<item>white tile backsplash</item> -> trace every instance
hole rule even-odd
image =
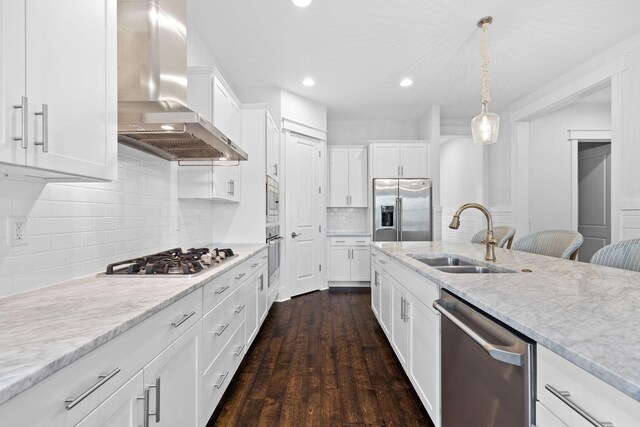
[[[214,241],[212,224],[215,205],[210,202],[194,200],[179,200],[177,189],[177,164],[119,145],[118,180],[106,183],[56,184],[43,184],[0,179],[0,296],[11,294],[102,271],[108,263],[159,251],[167,248],[199,246]],[[10,215],[27,217],[26,230],[27,246],[9,247],[7,243],[7,219]]]
[[[334,231],[363,232],[367,232],[367,215],[368,209],[364,208],[327,208],[327,229],[329,232]]]

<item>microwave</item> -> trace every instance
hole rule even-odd
[[[266,180],[266,223],[277,223],[279,220],[279,183],[267,175]]]

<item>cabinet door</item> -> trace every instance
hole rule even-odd
[[[401,176],[408,179],[415,178],[425,178],[429,177],[428,152],[428,144],[424,143],[413,143],[411,144],[400,144],[400,154]]]
[[[217,128],[235,143],[240,144],[241,124],[241,116],[239,106],[233,98],[221,79],[216,76],[214,79],[214,87],[213,94],[214,98],[213,109],[213,122]]]
[[[368,177],[368,159],[366,146],[361,148],[349,148],[349,166],[348,175],[350,203],[349,207],[368,207]]]
[[[267,175],[279,182],[280,167],[280,163],[279,159],[280,155],[280,138],[278,129],[270,115],[267,112],[266,117],[266,169]]]
[[[440,319],[437,313],[416,299],[411,297],[407,315],[409,319],[409,344],[410,348],[409,361],[409,377],[419,397],[430,416],[436,426],[440,426]]]
[[[0,83],[0,101],[2,105],[0,120],[0,161],[23,166],[26,162],[26,141],[15,141],[14,137],[22,138],[23,133],[22,118],[25,113],[22,109],[14,109],[13,105],[22,105],[22,98],[26,93],[25,77],[26,73],[25,64],[25,1],[3,1],[0,5]]]
[[[387,143],[377,143],[371,145],[372,159],[372,178],[399,178],[400,166],[400,162],[399,145],[395,143],[385,144]]]
[[[350,277],[352,281],[367,281],[371,280],[370,273],[370,248],[366,246],[361,247],[355,246],[351,248],[351,273]]]
[[[328,207],[349,207],[349,149],[341,147],[328,147],[329,157],[329,200]]]
[[[350,247],[338,247],[332,246],[330,249],[330,269],[329,280],[334,281],[350,281]]]
[[[212,196],[212,189],[213,171],[211,166],[177,166],[178,188],[178,198],[197,199],[210,199]]]
[[[187,103],[189,108],[197,112],[209,122],[213,122],[213,97],[212,87],[213,81],[212,70],[202,69],[188,69]]]
[[[380,322],[383,330],[389,339],[391,340],[392,310],[392,286],[389,277],[386,272],[382,271],[380,277]]]
[[[215,165],[213,169],[212,198],[222,200],[233,202],[240,202],[240,197],[241,186],[240,183],[240,170],[243,164],[235,164],[237,163],[232,161],[233,165]]]
[[[406,315],[409,304],[407,298],[408,295],[405,289],[394,279],[390,279],[392,283],[392,318],[391,322],[392,336],[392,345],[400,362],[406,370],[408,359],[409,341],[408,328],[408,319]]]
[[[143,373],[144,372],[140,371],[85,418],[75,426],[78,427],[139,427],[143,422],[143,400],[140,398],[144,398]]]
[[[198,427],[199,377],[199,367],[201,319],[167,348],[144,368],[144,382],[145,388],[150,388],[149,412],[157,414],[159,410],[160,415],[154,415],[142,414],[149,417],[150,424],[159,427],[172,427],[176,426],[193,427]]]
[[[267,315],[267,300],[268,292],[267,277],[268,271],[266,267],[264,267],[257,273],[258,279],[257,278],[258,284],[257,290],[258,292],[258,314],[259,324],[261,325],[264,321]]]
[[[380,288],[381,274],[375,263],[371,263],[371,275],[372,279],[371,288],[371,304],[372,310],[377,319],[380,321]]]
[[[61,172],[105,179],[115,179],[117,155],[117,49],[116,0],[61,0],[53,2],[48,0],[28,0],[26,4],[26,84],[29,101],[29,143],[27,162],[31,166]]]
[[[246,349],[248,349],[257,334],[259,328],[258,305],[258,282],[257,275],[253,275],[250,279],[248,279],[244,285],[245,299],[245,317]]]

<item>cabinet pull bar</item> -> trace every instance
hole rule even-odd
[[[239,280],[247,274],[245,273],[240,273],[242,274],[238,274],[235,278],[235,280]]]
[[[226,291],[229,287],[228,285],[226,286],[220,287],[215,290],[214,293],[217,294],[221,294]]]
[[[175,328],[179,327],[181,325],[193,316],[194,316],[196,312],[194,311],[192,311],[192,312],[188,314],[184,314],[182,318],[177,322],[172,322],[171,325]]]
[[[237,348],[237,350],[234,354],[234,356],[239,356],[241,355],[243,350],[245,346],[246,345],[242,345]]]
[[[221,374],[220,376],[220,380],[221,379],[219,383],[214,384],[214,387],[219,390],[225,381],[229,373],[229,371],[228,370],[225,374]]]
[[[13,137],[13,141],[21,141],[21,146],[23,149],[27,149],[28,131],[28,98],[25,96],[21,96],[21,105],[14,105],[13,108],[16,109],[21,109],[21,130],[22,134],[21,137]]]
[[[42,146],[43,153],[48,153],[48,104],[42,104],[42,111],[34,113],[37,116],[42,116],[42,127],[43,125],[42,132],[42,141],[34,141],[34,145],[38,146]]]
[[[218,331],[214,332],[216,336],[217,335],[219,336],[228,328],[229,324],[229,323],[224,324],[226,325],[222,325]]]
[[[150,389],[148,386],[144,391],[144,405],[143,414],[144,416],[143,427],[149,427],[149,409],[150,393]]]
[[[594,426],[599,427],[614,427],[614,424],[610,422],[600,421],[596,420],[592,415],[587,412],[570,399],[568,398],[572,395],[567,391],[560,391],[555,388],[549,384],[545,384],[545,388],[560,400],[576,412],[587,421]]]
[[[387,263],[383,260],[380,260],[379,262],[384,265],[385,264]]]
[[[277,176],[278,176],[278,167],[277,163],[273,165],[274,169],[274,175]]]
[[[240,305],[242,306],[238,306],[235,310],[236,315],[237,314],[241,313],[244,309],[246,305]]]
[[[249,267],[254,268],[259,265],[259,263],[255,263],[253,264]]]
[[[69,410],[73,408],[103,385],[120,372],[120,368],[116,368],[108,373],[98,375],[99,381],[92,386],[77,397],[70,397],[64,400],[66,404],[65,409]]]
[[[160,382],[160,377],[156,377],[155,385],[149,385],[146,390],[147,396],[147,402],[149,401],[148,396],[150,388],[155,388],[156,402],[156,407],[154,413],[148,413],[148,403],[147,406],[147,411],[145,415],[147,419],[150,416],[155,416],[155,421],[156,423],[160,422],[160,399],[161,395]],[[147,421],[147,426],[149,422]]]

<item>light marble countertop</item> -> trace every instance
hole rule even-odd
[[[211,270],[193,277],[133,277],[93,275],[10,296],[0,298],[0,400],[0,404],[68,365],[99,346],[119,335],[176,301],[199,288],[234,266],[266,248],[266,243],[254,244],[223,244],[219,247],[231,247],[238,256]]]
[[[640,273],[497,248],[495,264],[484,261],[484,245],[464,243],[418,242],[387,242],[372,244],[396,260],[556,353],[640,402]],[[516,271],[509,274],[454,274],[442,272],[410,257],[405,254],[450,255]],[[532,273],[522,273],[521,269],[531,269]]]
[[[327,231],[326,235],[328,236],[326,237],[367,237],[371,235],[369,232],[364,232],[344,231]]]

